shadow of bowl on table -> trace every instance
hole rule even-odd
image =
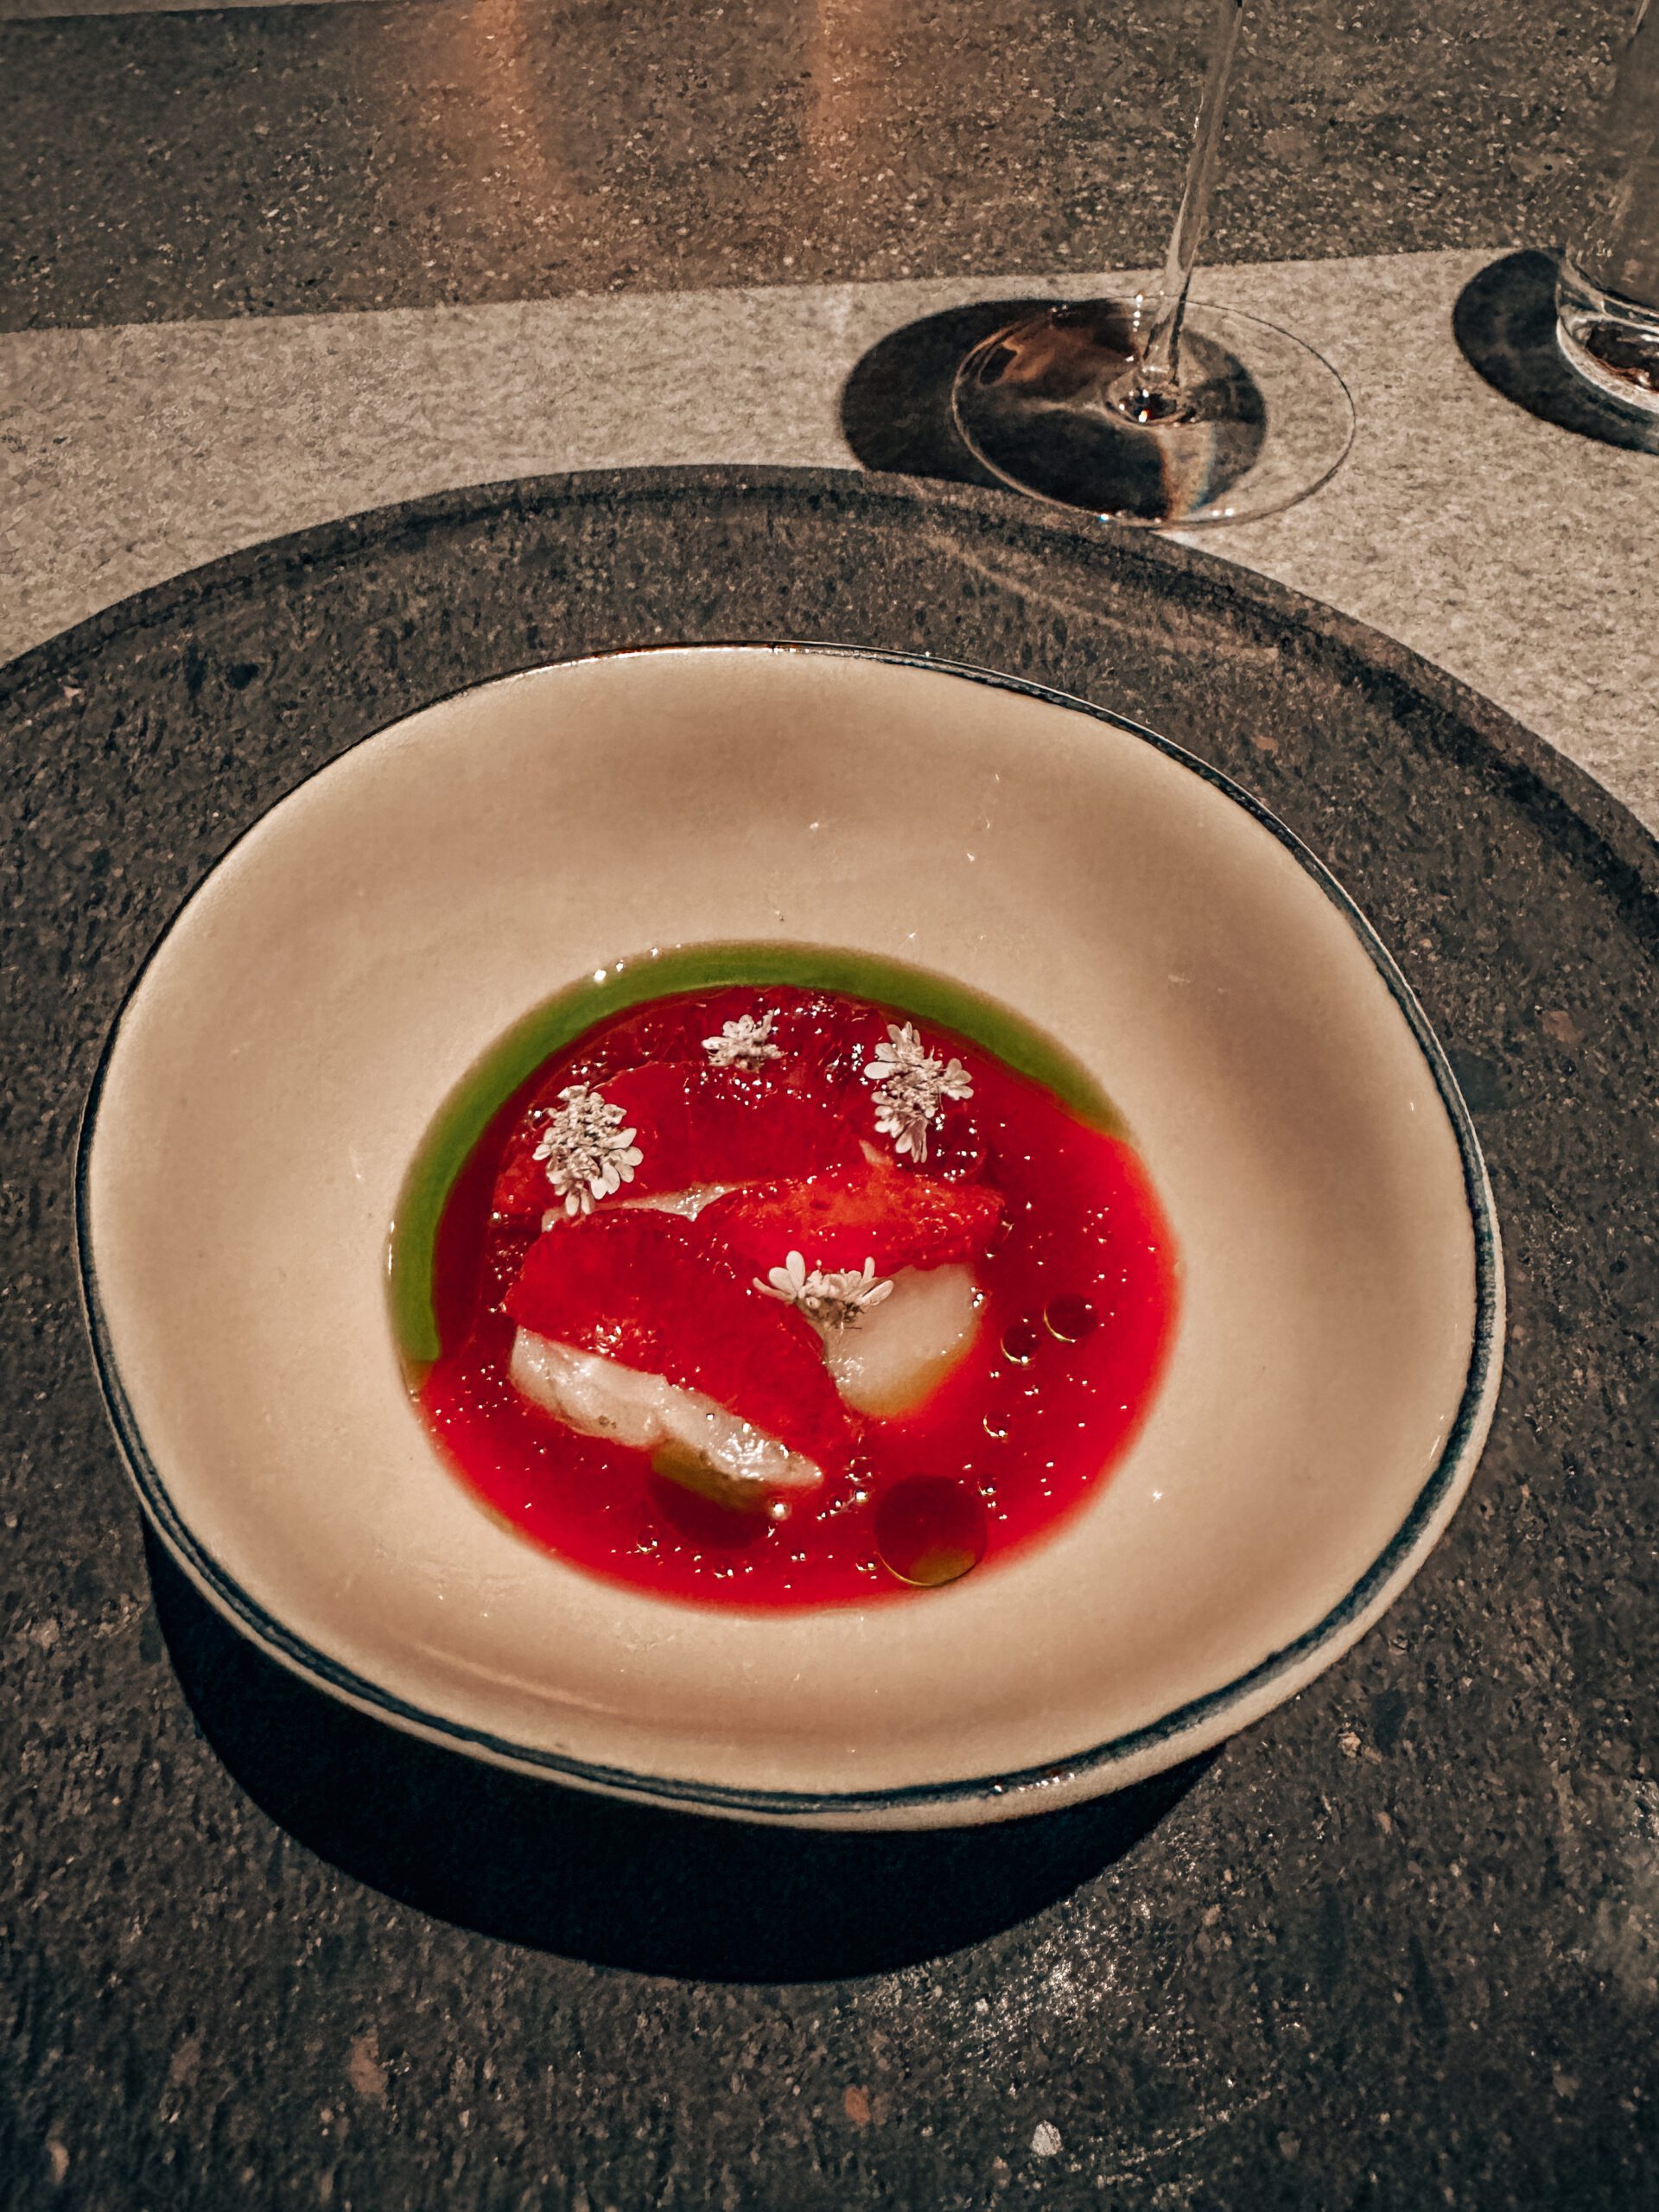
[[[1534,249],[1510,253],[1471,277],[1453,307],[1453,334],[1464,357],[1494,389],[1535,416],[1585,436],[1630,449],[1659,453],[1659,423],[1627,410],[1603,396],[1569,366],[1557,343],[1554,294],[1556,257]]]
[[[293,1836],[349,1875],[430,1915],[497,1938],[610,1967],[709,1980],[812,1981],[880,1973],[965,1947],[1031,1916],[1112,1863],[1148,1833],[1209,1764],[1211,1754],[1148,1783],[1065,1811],[977,1828],[876,1835],[761,1827],[611,1800],[489,1765],[414,1738],[340,1703],[270,1660],[222,1619],[152,1538],[147,1554],[157,1616],[183,1690],[209,1743],[256,1803]]]

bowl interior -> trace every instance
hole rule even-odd
[[[205,881],[151,959],[112,1040],[83,1168],[83,1233],[101,1349],[147,1503],[193,1567],[255,1631],[328,1680],[443,1732],[694,1791],[869,1796],[1027,1770],[1129,1738],[1140,1769],[1194,1747],[1191,1712],[1317,1629],[1366,1578],[1372,1607],[1406,1574],[1455,1493],[1445,1468],[1476,1360],[1480,1291],[1469,1154],[1397,992],[1332,888],[1236,798],[1141,735],[1053,700],[925,666],[825,651],[734,646],[639,652],[532,671],[435,705],[355,748],[276,806]],[[1185,1270],[1176,1345],[1151,1418],[1114,1478],[1057,1535],[1003,1566],[907,1604],[754,1616],[652,1601],[563,1567],[487,1517],[435,1457],[404,1390],[385,1302],[386,1231],[407,1166],[440,1103],[503,1030],[576,976],[662,949],[721,938],[817,943],[900,957],[999,997],[1081,1058],[1123,1110],[1173,1222]],[[1355,1633],[1358,1618],[1314,1639],[1312,1668]]]

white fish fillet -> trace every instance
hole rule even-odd
[[[519,1392],[578,1432],[651,1452],[675,1446],[709,1469],[739,1499],[810,1491],[823,1483],[823,1470],[703,1394],[682,1389],[658,1374],[639,1370],[521,1329],[517,1333],[508,1372]],[[984,1297],[971,1268],[959,1262],[929,1270],[901,1269],[893,1276],[892,1294],[852,1325],[821,1331],[826,1364],[844,1402],[864,1414],[890,1417],[913,1410],[960,1361],[973,1343]],[[613,1200],[611,1207],[663,1211],[692,1218],[731,1185],[709,1185],[634,1200]],[[544,1230],[564,1225],[560,1208],[544,1217]]]
[[[741,1492],[760,1497],[810,1491],[823,1483],[823,1469],[701,1393],[681,1389],[659,1374],[640,1371],[520,1328],[515,1339],[508,1373],[515,1389],[579,1432],[648,1452],[677,1446]]]
[[[914,1409],[960,1361],[974,1341],[983,1298],[972,1268],[955,1262],[930,1270],[904,1268],[893,1274],[892,1295],[847,1327],[823,1332],[825,1358],[843,1401],[861,1413],[889,1417]]]
[[[652,1211],[675,1214],[693,1221],[704,1207],[738,1185],[715,1183],[689,1187],[677,1192],[658,1193],[638,1198],[617,1197],[607,1201],[606,1211]],[[568,1217],[563,1206],[548,1210],[542,1217],[542,1227],[544,1232],[565,1224]]]

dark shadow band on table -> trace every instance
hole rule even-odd
[[[345,1873],[424,1912],[492,1936],[602,1965],[709,1980],[812,1981],[876,1974],[964,1948],[1031,1916],[1109,1866],[1144,1838],[1210,1763],[1207,1758],[1119,1794],[1054,1813],[979,1827],[881,1834],[799,1829],[716,1819],[608,1798],[479,1762],[407,1734],[340,1703],[271,1660],[222,1618],[152,1537],[146,1548],[157,1615],[184,1692],[206,1737],[236,1780],[273,1821]]]
[[[1105,500],[1113,514],[1145,524],[1215,502],[1255,467],[1267,434],[1267,404],[1247,364],[1211,343],[1204,350],[1198,416],[1167,445],[1102,406],[1084,404],[1087,373],[1100,374],[1100,362],[1127,363],[1137,342],[1128,304],[1120,298],[1090,297],[1065,304],[1052,300],[1005,299],[954,307],[887,333],[855,365],[842,392],[842,433],[856,458],[870,469],[992,487],[1001,483],[1029,488],[1030,495],[1095,512],[1092,500]],[[994,458],[1008,472],[1000,479],[988,463]]]
[[[967,447],[954,419],[950,397],[957,371],[976,344],[1024,315],[1052,304],[1051,301],[1012,298],[954,307],[887,333],[855,365],[841,395],[842,433],[858,461],[872,470],[995,487],[997,480]],[[1579,435],[1631,450],[1659,452],[1659,422],[1618,406],[1570,369],[1555,340],[1555,256],[1534,249],[1509,253],[1479,271],[1465,288],[1453,309],[1453,336],[1466,359],[1491,386],[1535,416]]]
[[[999,480],[967,447],[954,420],[950,397],[958,368],[976,346],[1001,328],[1054,302],[1046,300],[1017,297],[966,304],[938,313],[887,334],[855,363],[842,391],[840,412],[843,435],[860,464],[872,470],[1000,488]]]

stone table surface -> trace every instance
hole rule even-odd
[[[1212,0],[384,0],[385,4],[156,12],[0,22],[0,317],[10,328],[484,302],[588,292],[1125,266],[1157,257],[1175,209]],[[1498,12],[1478,0],[1278,0],[1249,12],[1211,249],[1223,261],[1554,241],[1571,221],[1582,149],[1629,0],[1520,0]]]
[[[964,300],[1064,289],[1052,270],[1014,282],[944,279],[696,292],[597,296],[384,313],[145,324],[0,335],[0,376],[16,393],[6,423],[11,562],[0,581],[0,652],[17,651],[104,605],[201,561],[337,514],[451,486],[562,469],[723,461],[851,466],[860,446],[887,467],[908,462],[888,420],[849,423],[854,383],[888,341]],[[1200,292],[1296,328],[1337,365],[1354,395],[1358,428],[1350,459],[1317,496],[1272,519],[1197,534],[1194,540],[1369,621],[1450,670],[1558,744],[1653,827],[1659,824],[1659,454],[1618,448],[1539,420],[1492,391],[1457,350],[1451,320],[1460,293],[1493,261],[1491,253],[1446,251],[1209,269]],[[1425,411],[1425,385],[1447,402]]]
[[[858,1857],[709,1856],[706,1838],[556,1823],[565,1890],[592,1907],[544,1928],[546,1808],[508,1796],[469,1807],[513,1880],[485,1896],[465,1866],[464,1785],[338,1729],[260,1675],[162,1579],[158,1616],[77,1335],[65,1181],[86,1066],[144,934],[246,811],[397,690],[397,645],[323,716],[272,695],[257,612],[183,660],[195,737],[168,752],[169,703],[39,753],[30,707],[14,857],[57,856],[10,896],[6,981],[35,1051],[8,1078],[7,1611],[14,1711],[0,2169],[19,2205],[631,2207],[1069,2204],[1131,2208],[1626,2206],[1645,2201],[1659,2070],[1659,1793],[1654,1770],[1651,1395],[1652,1243],[1610,1166],[1649,1158],[1655,1001],[1632,893],[1590,880],[1570,826],[1506,829],[1484,770],[1406,790],[1382,748],[1370,766],[1425,851],[1469,844],[1470,884],[1415,920],[1395,881],[1389,930],[1452,1044],[1505,1184],[1512,1283],[1539,1351],[1511,1351],[1506,1427],[1467,1511],[1414,1595],[1344,1665],[1185,1790],[1028,1843],[1018,1865],[964,1847],[879,1868],[858,1911],[870,1944],[759,1961],[672,1927],[689,1880],[777,1887],[804,1920],[872,1875]],[[188,11],[0,0],[0,656],[197,563],[362,507],[502,476],[676,461],[912,465],[877,372],[893,339],[975,299],[1051,296],[1154,257],[1173,209],[1208,0],[1092,5],[836,0],[387,0]],[[1296,327],[1341,368],[1358,411],[1355,452],[1314,500],[1205,548],[1379,626],[1500,704],[1659,827],[1658,460],[1540,421],[1483,384],[1451,339],[1454,306],[1503,251],[1565,235],[1624,0],[1490,10],[1467,0],[1297,0],[1253,16],[1204,290]],[[1368,856],[1318,746],[1348,711],[1341,690],[1273,695],[1293,736],[1232,763],[1362,879]],[[1102,609],[1066,601],[1058,553],[1020,585],[1044,672],[1110,699],[1153,679],[1090,645]],[[1191,664],[1141,702],[1179,728],[1195,696]],[[264,747],[258,772],[199,734],[215,715]],[[386,1836],[422,1837],[443,1877],[413,1878]],[[693,570],[689,600],[716,602],[728,580]],[[127,805],[146,849],[118,849]],[[1598,1237],[1618,1281],[1586,1273]]]
[[[1447,2204],[1491,2212],[1636,2202],[1658,2146],[1659,1794],[1650,1686],[1659,1659],[1650,1192],[1659,1175],[1659,868],[1646,834],[1537,740],[1385,640],[1188,550],[1034,518],[1002,497],[853,475],[624,474],[440,498],[373,528],[325,524],[290,551],[254,552],[16,663],[2,696],[16,772],[4,797],[9,982],[8,1666],[16,1700],[7,1832],[8,2171],[23,2204],[601,2206],[1115,2205],[1124,2212]],[[1478,1480],[1446,1536],[1382,1626],[1319,1681],[1196,1773],[1047,1819],[935,1837],[817,1839],[570,1800],[394,1736],[260,1661],[170,1573],[148,1596],[137,1530],[82,1343],[69,1221],[76,1120],[102,1038],[153,935],[227,842],[313,767],[387,720],[458,683],[617,640],[823,634],[841,627],[872,644],[1003,666],[1122,707],[1245,779],[1330,861],[1399,953],[1473,1101],[1505,1236],[1510,1305],[1503,1398]]]

